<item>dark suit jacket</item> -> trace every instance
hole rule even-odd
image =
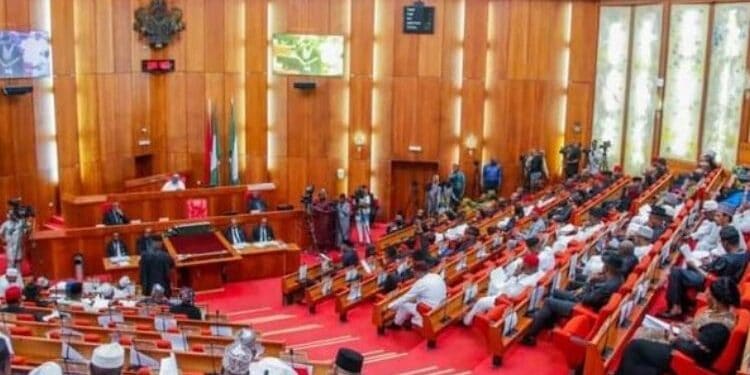
[[[115,248],[115,244],[116,242],[120,244],[120,248],[122,253],[124,253],[121,255],[130,255],[126,245],[124,241],[122,239],[115,241],[116,240],[111,240],[108,244],[106,250],[107,257],[114,257],[118,255],[118,254]]]
[[[174,314],[182,314],[187,315],[188,319],[197,320],[201,320],[202,318],[201,312],[199,308],[193,305],[181,304],[176,305],[172,306],[169,311]]]
[[[148,237],[144,235],[144,236],[139,237],[137,240],[136,246],[138,254],[138,255],[142,255],[143,254],[148,250],[153,250],[154,248],[155,239],[153,235]]]
[[[609,299],[619,288],[623,281],[622,277],[614,277],[600,282],[590,283],[586,284],[585,288],[579,296],[579,301],[585,306],[597,311],[607,303]]]
[[[247,202],[247,212],[256,211],[264,212],[267,211],[267,206],[266,202],[261,199],[257,198],[259,199],[250,198]]]
[[[164,287],[167,296],[171,295],[171,287],[170,272],[175,266],[172,258],[165,251],[157,250],[144,254],[141,258],[139,263],[140,273],[140,280],[143,290],[143,295],[150,296],[153,285],[158,284]]]
[[[358,255],[356,251],[352,249],[347,249],[342,252],[342,266],[345,267],[355,266],[359,263],[359,259]]]
[[[236,228],[237,230],[240,241],[237,243],[246,242],[247,242],[247,236],[243,229],[238,225],[234,226],[229,225],[231,226],[227,228],[224,233],[225,237],[230,243],[235,244],[233,233],[232,235],[233,228]]]
[[[111,225],[128,224],[130,221],[128,217],[123,212],[119,215],[114,209],[109,209],[104,213],[103,223],[106,225]]]
[[[259,242],[261,237],[260,233],[260,229],[261,230],[260,226],[257,226],[253,228],[252,233],[252,237],[254,242]],[[274,233],[271,227],[267,225],[266,227],[267,233],[267,240],[274,240],[275,238]]]
[[[706,267],[706,270],[720,277],[731,277],[735,282],[739,282],[743,275],[748,258],[748,252],[743,252],[741,253],[729,253],[717,258]]]

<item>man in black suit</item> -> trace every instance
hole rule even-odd
[[[586,307],[597,311],[607,303],[609,299],[619,288],[623,281],[621,274],[622,260],[617,257],[605,257],[605,276],[603,280],[596,282],[590,282],[576,292],[554,289],[552,295],[545,300],[543,307],[534,314],[532,325],[528,333],[522,340],[523,345],[532,346],[536,345],[536,336],[545,328],[552,326],[559,317],[569,317],[575,305],[580,304]]]
[[[139,263],[140,275],[140,282],[142,286],[144,295],[150,296],[152,288],[157,284],[163,287],[168,297],[171,291],[171,285],[170,274],[175,265],[173,259],[167,252],[163,250],[163,244],[160,242],[156,242],[153,251],[144,254],[141,258]]]
[[[253,191],[250,198],[247,202],[247,213],[258,212],[263,212],[267,211],[267,206],[266,202],[262,199],[257,191]]]
[[[127,246],[124,241],[120,238],[119,233],[115,232],[112,237],[106,248],[106,256],[110,258],[115,257],[119,257],[130,256],[128,251]]]
[[[622,267],[621,272],[623,277],[627,277],[635,268],[639,262],[638,258],[635,256],[634,251],[635,247],[633,243],[629,240],[625,240],[619,244],[617,253],[612,255],[619,257],[622,261]]]
[[[686,260],[686,268],[673,267],[669,276],[666,295],[668,311],[658,315],[663,318],[670,319],[682,316],[689,302],[686,293],[689,288],[702,287],[707,276],[712,275],[719,277],[729,277],[737,284],[741,279],[748,261],[748,253],[740,249],[740,232],[730,224],[722,227],[719,234],[722,247],[726,250],[726,254],[715,258],[707,264],[703,265],[696,259]]]
[[[346,268],[347,267],[355,266],[359,264],[359,257],[357,251],[353,248],[352,243],[347,239],[342,246],[342,254],[341,259],[342,263],[342,267]]]
[[[256,242],[260,242],[273,241],[275,238],[274,233],[272,229],[267,222],[267,218],[261,218],[261,223],[253,229],[252,233],[253,241]]]
[[[129,219],[120,208],[119,202],[113,202],[110,208],[104,213],[103,222],[106,225],[120,225],[127,224],[131,221]]]
[[[231,222],[230,226],[225,230],[224,234],[226,239],[233,245],[238,245],[247,242],[247,238],[246,234],[235,218],[232,218],[230,222]]]
[[[146,228],[143,235],[137,239],[137,243],[136,244],[138,255],[142,255],[147,252],[153,250],[156,240],[151,228]]]

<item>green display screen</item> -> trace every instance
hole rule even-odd
[[[292,75],[331,76],[342,76],[344,72],[344,37],[340,35],[292,34],[284,33],[278,33],[273,35],[272,43],[273,61],[273,72],[277,74]]]

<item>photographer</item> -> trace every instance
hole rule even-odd
[[[563,155],[564,161],[564,169],[566,178],[572,178],[578,174],[581,155],[581,143],[575,143],[564,146],[559,152]]]
[[[28,206],[23,206],[19,198],[8,202],[10,209],[7,214],[6,219],[0,226],[0,234],[5,242],[6,258],[8,263],[8,267],[16,267],[20,266],[23,256],[23,244],[26,236],[31,230],[33,215],[33,210]]]

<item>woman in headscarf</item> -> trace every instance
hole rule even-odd
[[[721,353],[728,341],[736,320],[732,307],[738,305],[740,298],[737,286],[729,277],[723,277],[711,284],[707,308],[699,313],[690,325],[681,325],[677,334],[666,330],[642,327],[637,331],[634,340],[629,343],[624,352],[622,362],[618,370],[617,375],[657,375],[666,372],[669,368],[670,361],[673,351],[678,351],[695,360],[700,366],[708,368]]]

